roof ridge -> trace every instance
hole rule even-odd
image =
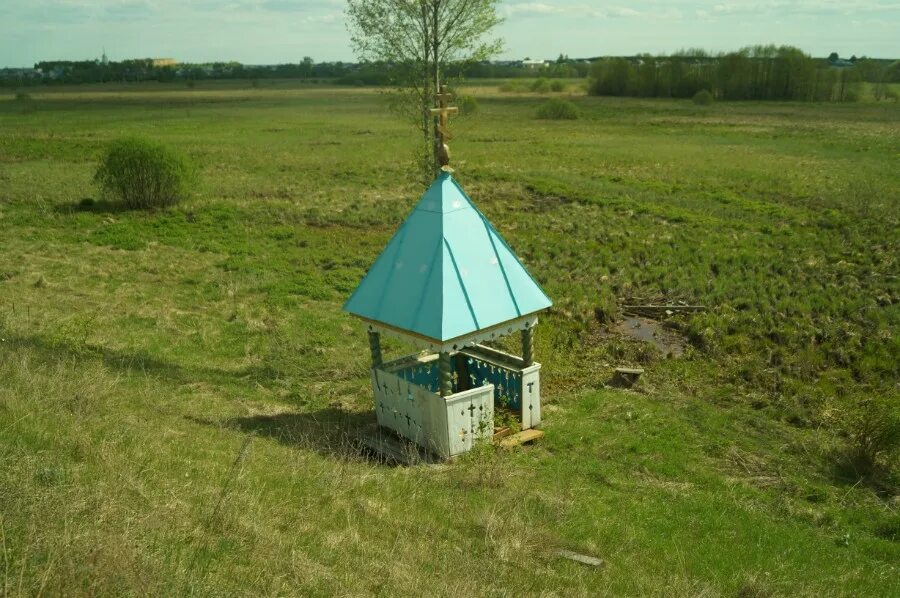
[[[443,262],[442,258],[443,230],[442,232],[442,243],[437,244],[432,257],[428,275],[424,287],[427,290],[437,269],[439,281],[443,275]],[[420,323],[421,314],[423,310],[424,302],[420,301],[417,307],[412,322],[414,328],[418,327]],[[440,300],[440,309],[443,310],[443,296],[441,293]]]
[[[455,258],[454,253],[445,236],[442,235],[442,242],[451,260],[459,285],[464,297],[469,311],[477,330],[481,328],[480,327],[476,313],[472,304],[470,296]]]

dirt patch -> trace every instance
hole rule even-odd
[[[646,317],[630,316],[625,316],[623,320],[616,323],[612,328],[615,332],[638,341],[650,343],[654,346],[666,357],[676,358],[683,355],[687,342],[685,338],[674,331],[665,327],[663,323]]]

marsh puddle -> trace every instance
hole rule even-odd
[[[618,322],[613,326],[613,330],[632,339],[653,344],[664,356],[676,358],[681,356],[684,352],[686,343],[685,339],[673,331],[664,327],[662,323],[648,318],[626,315],[622,321]]]

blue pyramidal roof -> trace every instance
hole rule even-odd
[[[442,173],[427,191],[380,255],[344,306],[349,313],[412,333],[441,341],[453,339],[545,309],[553,304],[492,225],[477,209],[456,181],[447,173]]]

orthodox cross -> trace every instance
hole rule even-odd
[[[449,101],[453,98],[446,85],[441,85],[438,94],[435,95],[439,107],[430,109],[430,116],[437,117],[436,130],[436,143],[438,151],[438,161],[442,170],[450,170],[449,165],[450,157],[449,148],[446,142],[453,138],[449,131],[449,116],[458,114],[459,111],[457,107],[449,106]]]

